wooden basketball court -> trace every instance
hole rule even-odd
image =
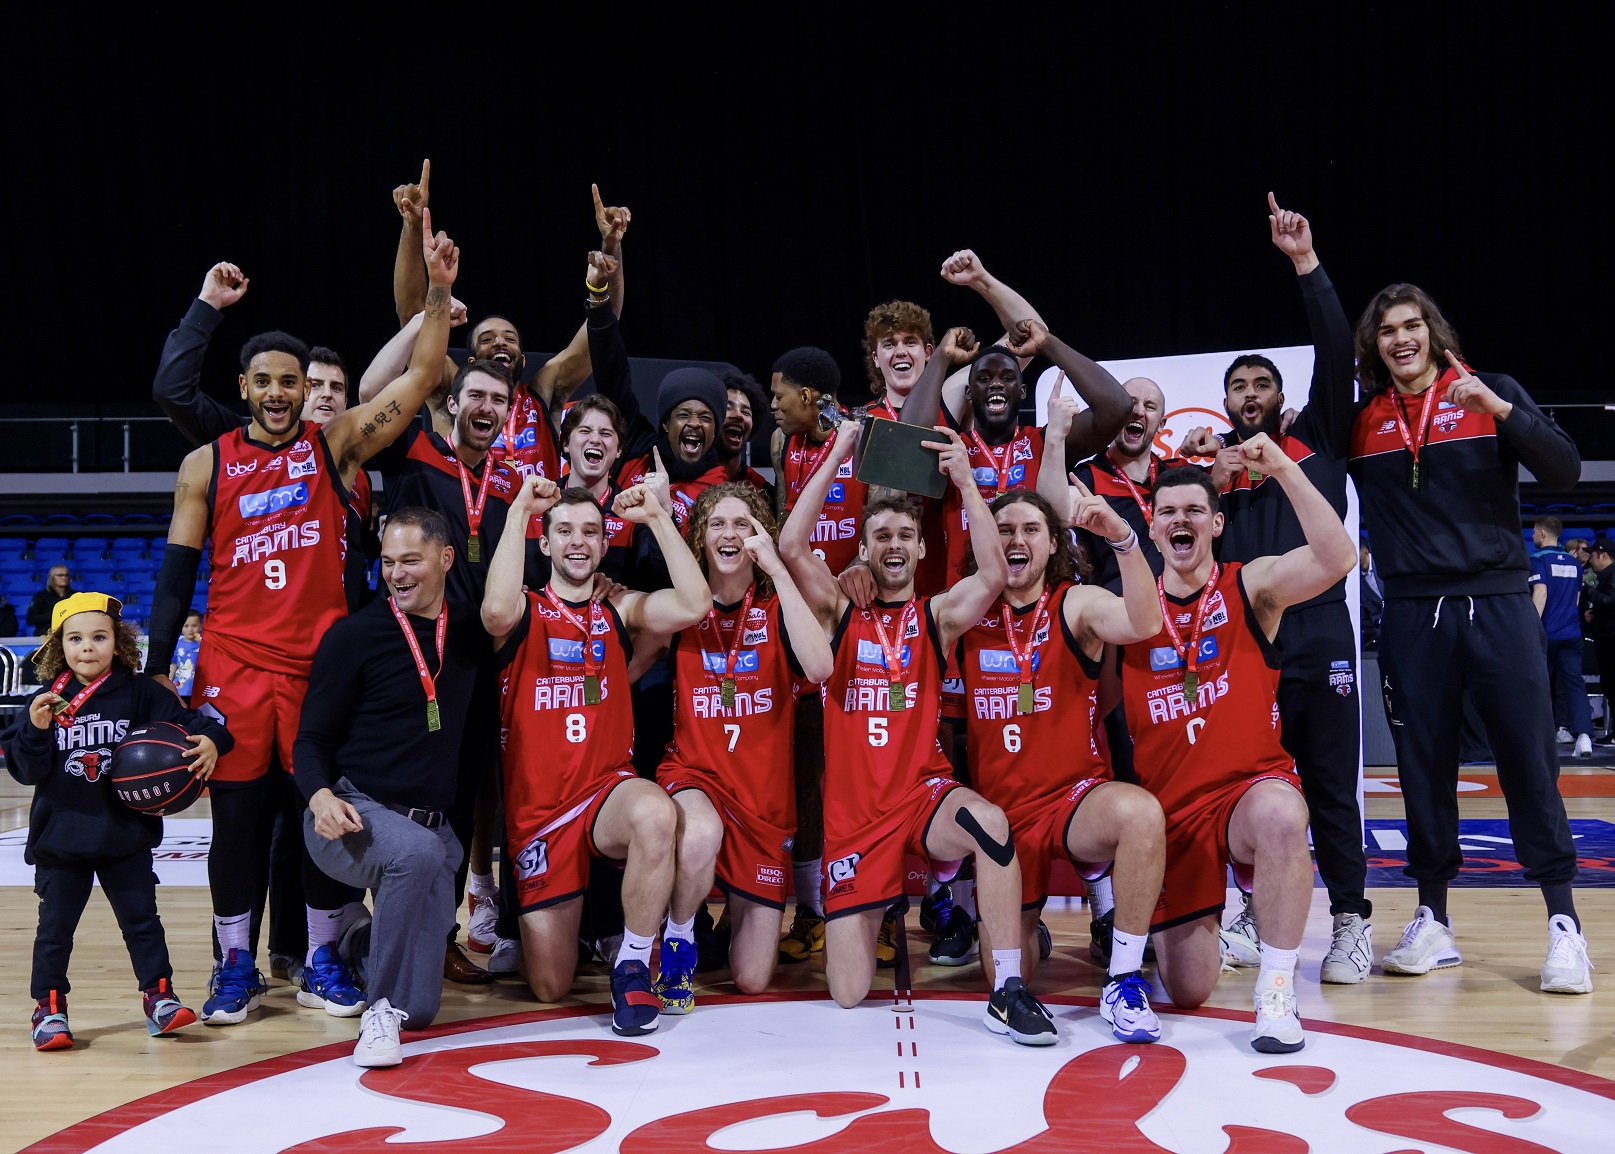
[[[27,989],[36,900],[26,886],[0,886],[0,946],[10,1023],[0,1033],[6,1093],[0,1104],[0,1148],[18,1151],[95,1115],[198,1079],[263,1061],[336,1044],[325,1057],[336,1058],[352,1045],[358,1024],[297,1007],[291,987],[276,981],[259,1011],[244,1026],[213,1030],[199,1024],[170,1039],[148,1038],[123,943],[105,901],[94,896],[79,931],[72,969],[71,1018],[77,1049],[37,1054],[29,1042]],[[1422,1038],[1552,1064],[1574,1083],[1599,1095],[1615,1119],[1615,887],[1581,889],[1577,899],[1601,988],[1589,997],[1553,997],[1537,992],[1537,972],[1546,951],[1546,917],[1538,893],[1528,888],[1455,888],[1451,905],[1464,965],[1417,979],[1373,975],[1360,987],[1320,987],[1315,979],[1330,929],[1326,894],[1316,889],[1299,972],[1303,1018],[1411,1036],[1405,1060],[1417,1069]],[[1055,900],[1047,913],[1055,951],[1035,980],[1038,993],[1077,998],[1079,1008],[1058,1007],[1062,1031],[1095,1011],[1079,1007],[1099,993],[1104,974],[1088,957],[1088,913],[1074,901]],[[163,886],[159,898],[181,994],[197,1009],[206,997],[209,904],[206,888]],[[439,1025],[541,1010],[519,983],[447,988]],[[1564,792],[1571,818],[1615,822],[1614,772],[1567,766]],[[1019,1077],[1017,1048],[977,1027],[956,1033],[976,1080],[1003,1077],[1007,1093]],[[925,964],[924,939],[911,912],[908,928],[916,996],[940,992],[979,995],[980,967],[946,970]],[[1376,957],[1392,945],[1417,901],[1412,888],[1373,889]],[[735,993],[719,972],[705,987],[715,1007],[703,1036],[700,1009],[673,1027],[680,1039],[697,1039],[714,1056],[725,1046],[716,996]],[[1462,776],[1483,786],[1463,793],[1461,808],[1465,819],[1502,819],[1506,813],[1486,770],[1466,767]],[[1255,971],[1225,972],[1210,1005],[1248,1015]],[[822,991],[822,962],[780,968],[779,989],[804,995]],[[4,778],[0,795],[0,830],[26,826],[28,793]],[[572,1005],[607,1001],[606,976],[597,970],[585,974]],[[1368,818],[1400,818],[1402,805],[1396,792],[1369,792]],[[862,1010],[819,1015],[832,1029],[876,1021]],[[1304,1085],[1315,1049],[1310,1032],[1308,1049],[1295,1056],[1295,1077],[1262,1071]],[[891,1008],[890,972],[879,975],[871,1002],[884,1013]],[[307,1149],[376,1149],[373,1138],[353,1145],[328,1140]],[[1233,1126],[1231,1150],[1298,1149],[1278,1143],[1241,1145]],[[772,1137],[750,1146],[739,1138],[725,1149],[762,1149],[791,1144]],[[84,1131],[43,1148],[85,1150]],[[1585,1135],[1587,1151],[1608,1140],[1609,1130]],[[495,1133],[472,1144],[478,1149],[503,1149]],[[1363,1131],[1373,1150],[1401,1148]],[[213,1136],[219,1149],[247,1148],[222,1134]],[[1601,861],[1583,880],[1611,880]],[[1455,1149],[1526,1149],[1520,1145],[1459,1145]],[[781,1039],[781,1069],[789,1069],[790,1039]],[[791,1093],[799,1074],[782,1077],[779,1094]],[[1180,1020],[1164,1016],[1168,1042]],[[1419,1148],[1449,1149],[1433,1137]],[[655,1042],[673,1034],[666,1030],[638,1041]],[[201,1137],[191,1149],[216,1148]],[[1581,1075],[1612,1080],[1604,1088]],[[413,1140],[388,1144],[411,1150]]]

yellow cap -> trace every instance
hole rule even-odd
[[[121,601],[106,594],[91,592],[76,592],[56,604],[52,612],[51,629],[53,633],[60,629],[67,618],[82,612],[103,612],[109,614],[116,623],[121,617]]]

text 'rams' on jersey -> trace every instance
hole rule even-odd
[[[959,639],[959,666],[966,689],[967,740],[973,788],[1010,814],[1051,804],[1077,780],[1095,777],[1110,779],[1111,771],[1098,746],[1095,727],[1100,663],[1082,655],[1064,620],[1064,599],[1075,586],[1067,582],[1056,590],[1047,602],[1047,619],[1033,632],[1035,604],[1014,612],[1016,643],[1023,653],[1030,641],[1035,711],[1024,715],[1017,710],[1022,671],[1004,629],[1005,606],[1001,603]]]
[[[812,550],[823,559],[833,574],[839,574],[857,558],[861,520],[869,488],[854,477],[854,460],[850,457],[839,465],[812,533]],[[802,491],[826,453],[832,450],[833,439],[819,446],[811,445],[802,434],[787,439],[781,461],[787,514],[794,509]]]
[[[208,625],[203,642],[244,665],[307,678],[318,643],[328,627],[348,613],[343,576],[347,553],[347,494],[321,430],[304,423],[301,436],[292,443],[272,448],[247,438],[245,429],[232,431],[215,442],[214,473],[210,483],[211,549]]]
[[[1188,645],[1202,596],[1207,599],[1195,670],[1199,689],[1192,704],[1184,695],[1186,663],[1165,626],[1149,641],[1123,650],[1123,688],[1127,719],[1134,741],[1135,768],[1143,786],[1153,792],[1169,815],[1200,795],[1261,773],[1289,770],[1293,762],[1280,743],[1280,722],[1276,697],[1279,680],[1279,651],[1262,633],[1245,593],[1240,563],[1221,566],[1215,585],[1186,600],[1168,597],[1167,602],[1180,635]]]

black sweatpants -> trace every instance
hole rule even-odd
[[[1515,852],[1528,880],[1541,886],[1570,883],[1577,873],[1576,853],[1558,786],[1557,749],[1540,620],[1527,593],[1497,595],[1387,599],[1379,657],[1393,704],[1393,732],[1408,823],[1408,864],[1405,873],[1416,881],[1446,883],[1458,874],[1463,859],[1458,843],[1457,783],[1462,695],[1467,689],[1485,728],[1496,762],[1499,785],[1505,797]]]
[[[1357,799],[1361,736],[1361,713],[1353,627],[1344,600],[1284,612],[1278,633],[1282,662],[1278,696],[1284,749],[1295,759],[1307,803],[1319,873],[1330,895],[1330,914],[1354,913],[1368,919],[1373,909],[1364,894],[1367,866],[1361,814]]]
[[[140,990],[150,989],[173,973],[156,902],[156,878],[150,849],[126,857],[35,867],[35,891],[40,900],[38,928],[34,945],[30,995],[37,1001],[54,990],[65,995],[69,990],[68,967],[76,930],[97,877],[119,923]]]

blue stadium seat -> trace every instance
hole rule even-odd
[[[12,556],[0,556],[0,574],[25,574],[31,577],[34,571],[35,565],[34,561],[24,558]]]
[[[73,550],[74,557],[81,560],[105,557],[109,545],[108,538],[80,537],[74,541]]]
[[[33,527],[41,524],[40,517],[30,514],[11,514],[0,518],[0,526],[7,527]]]
[[[129,556],[120,558],[115,555],[113,559],[119,569],[125,576],[155,574],[160,570],[161,564],[160,560],[156,558]]]
[[[87,525],[118,525],[119,517],[115,515],[106,513],[87,513],[80,518],[81,523]]]
[[[0,559],[14,559],[24,557],[28,552],[29,544],[26,540],[19,538],[0,538]]]
[[[60,513],[46,514],[43,519],[43,524],[50,526],[77,526],[81,521],[76,515]]]
[[[1575,527],[1567,526],[1561,530],[1560,537],[1561,542],[1574,538],[1582,538],[1591,542],[1599,535],[1590,527],[1579,526]]]
[[[65,557],[69,555],[71,544],[70,539],[63,537],[39,537],[34,544],[33,551],[35,559]]]
[[[147,513],[127,513],[120,518],[120,523],[127,526],[147,526],[156,523],[157,519],[154,515]]]
[[[149,538],[141,536],[123,536],[112,539],[110,546],[113,555],[120,555],[133,553],[144,554],[147,550]]]

